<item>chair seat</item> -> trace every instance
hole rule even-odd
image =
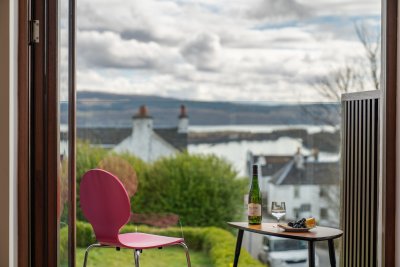
[[[138,249],[144,249],[160,247],[177,244],[184,242],[184,239],[182,238],[169,237],[156,235],[141,233],[127,233],[125,234],[119,234],[119,240],[122,245],[127,248]]]

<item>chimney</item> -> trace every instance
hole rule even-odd
[[[311,152],[311,154],[314,158],[315,161],[318,161],[319,157],[319,149],[317,148],[313,148]]]
[[[188,118],[185,105],[181,105],[180,108],[180,113],[179,118]]]
[[[299,147],[298,146],[296,154],[294,156],[294,161],[297,169],[304,169],[304,157],[301,152],[301,148]]]
[[[147,108],[145,105],[141,105],[139,108],[138,113],[133,116],[133,119],[152,119],[152,117],[148,115]]]
[[[133,134],[139,135],[140,137],[143,135],[150,135],[150,131],[152,131],[153,127],[153,119],[148,113],[147,108],[145,105],[141,105],[143,106],[140,106],[137,113],[132,117],[133,121]]]
[[[188,132],[189,120],[186,109],[185,105],[181,105],[180,108],[180,113],[178,117],[179,118],[178,127],[178,133],[186,133]]]

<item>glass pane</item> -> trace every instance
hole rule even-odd
[[[153,227],[160,227],[154,223],[168,214],[166,224],[194,227],[211,226],[226,228],[226,221],[247,220],[247,195],[251,174],[251,165],[255,163],[261,167],[259,183],[263,194],[263,222],[275,222],[270,209],[271,201],[286,202],[285,222],[314,216],[319,226],[339,227],[340,211],[339,199],[340,193],[340,95],[347,92],[379,89],[380,63],[380,0],[351,1],[345,4],[334,1],[269,1],[259,0],[215,1],[203,0],[181,1],[102,1],[96,3],[87,0],[78,2],[78,72],[77,135],[78,139],[77,174],[78,183],[87,170],[98,167],[111,171],[122,180],[131,196],[132,214],[128,227],[144,224]],[[273,252],[297,250],[302,259],[291,259],[287,253],[274,253],[282,265],[294,263],[306,264],[307,248],[303,242],[283,240],[245,233],[243,244],[254,259],[270,263]],[[319,266],[329,266],[327,247],[318,247]],[[88,223],[77,204],[77,220]],[[85,240],[78,247],[82,254],[90,240]]]
[[[69,186],[68,179],[69,175],[68,171],[69,149],[69,144],[68,133],[70,129],[68,122],[68,99],[69,95],[68,80],[69,76],[68,63],[68,48],[69,44],[68,29],[68,0],[59,0],[58,49],[59,64],[58,69],[59,106],[60,112],[60,143],[59,147],[60,155],[60,170],[59,187],[60,191],[59,210],[60,211],[59,218],[59,266],[69,266],[68,257],[69,252],[68,245],[69,218],[68,213],[69,203],[68,190]]]

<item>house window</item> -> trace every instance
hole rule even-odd
[[[320,211],[320,217],[323,221],[324,220],[328,219],[328,212],[327,208],[321,208]]]
[[[299,217],[299,208],[294,208],[293,211],[294,216],[297,220]]]
[[[321,187],[320,189],[319,196],[320,194],[320,198],[324,198],[327,197],[327,192],[325,188]]]
[[[295,186],[294,189],[294,198],[299,198],[300,196],[300,188],[297,186]]]
[[[300,207],[300,211],[303,212],[310,212],[311,210],[311,204],[302,204]]]

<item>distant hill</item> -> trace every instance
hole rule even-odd
[[[77,94],[77,122],[78,126],[90,127],[95,126],[127,127],[132,125],[132,117],[137,111],[139,105],[146,105],[151,116],[153,116],[155,127],[171,127],[176,126],[179,112],[179,108],[181,104],[186,105],[191,125],[227,125],[232,124],[241,125],[250,124],[254,125],[299,124],[322,124],[320,118],[337,116],[337,105],[333,104],[282,105],[257,105],[228,102],[216,102],[181,100],[177,99],[146,95],[126,95],[110,93],[79,91]],[[66,106],[62,104],[61,109],[61,123],[67,122]]]

